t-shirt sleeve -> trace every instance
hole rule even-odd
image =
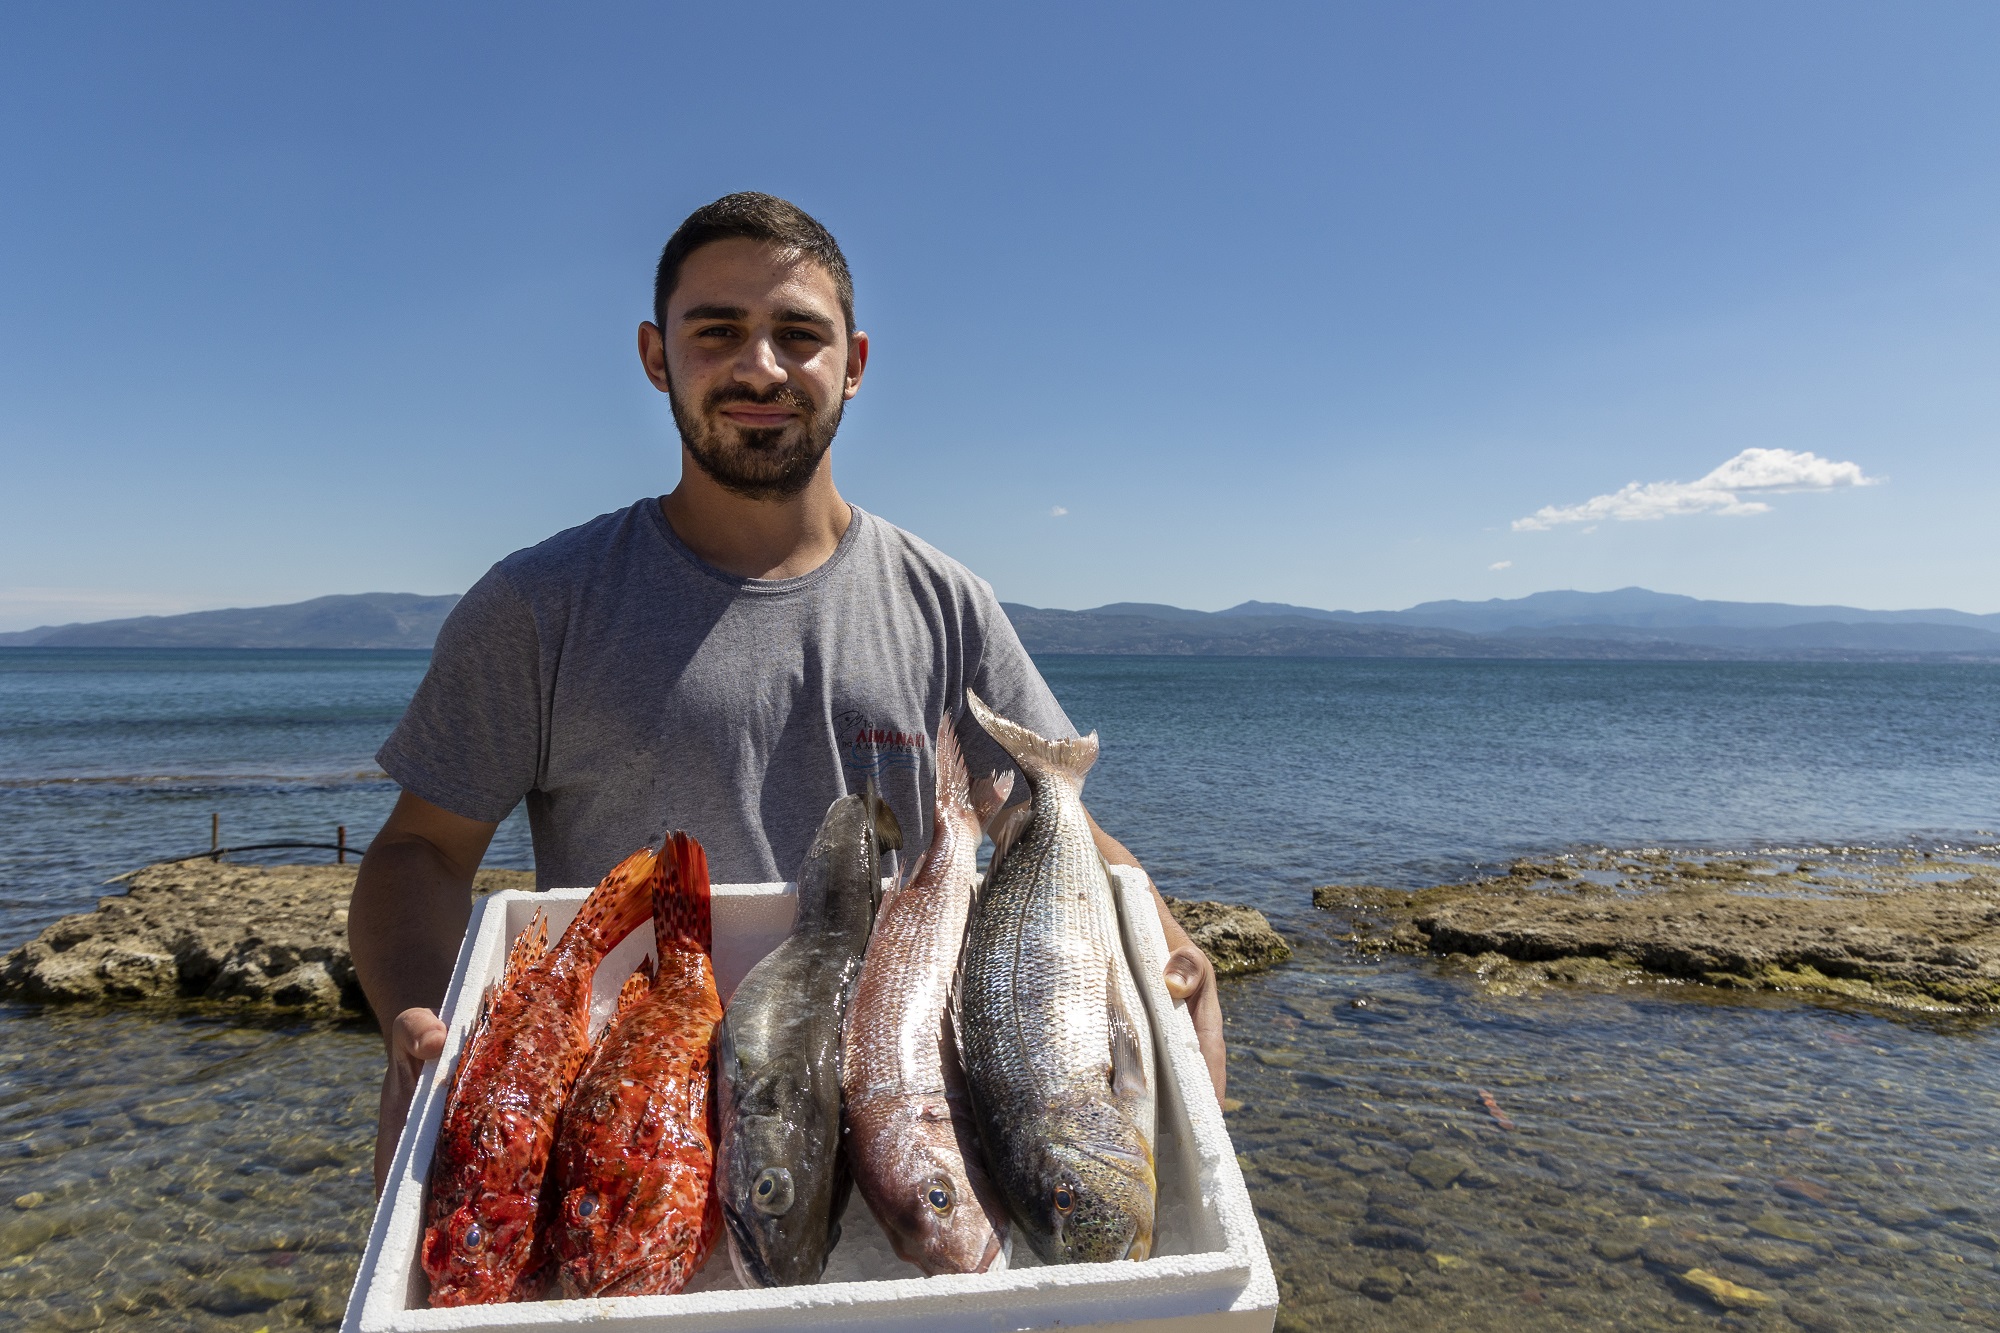
[[[1076,730],[1025,649],[1009,619],[988,587],[979,583],[971,605],[981,653],[969,672],[968,687],[1000,715],[1048,738],[1074,737]],[[1014,771],[1014,762],[967,714],[959,732],[970,774]],[[1026,784],[1017,780],[1010,804],[1026,797]]]
[[[537,782],[541,764],[543,708],[539,638],[530,607],[497,565],[458,602],[439,631],[429,668],[399,723],[377,754],[378,764],[406,791],[464,818],[496,823],[505,818]]]

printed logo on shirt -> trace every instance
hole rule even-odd
[[[842,744],[843,760],[856,788],[871,777],[879,785],[886,785],[891,775],[918,774],[929,747],[929,740],[923,733],[877,724],[851,709],[836,718],[837,732]]]

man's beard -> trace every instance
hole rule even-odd
[[[816,411],[809,397],[794,387],[780,384],[760,395],[742,384],[729,384],[707,394],[699,418],[688,412],[679,390],[669,389],[672,413],[685,448],[706,475],[732,493],[755,500],[782,500],[798,495],[807,487],[833,440],[843,415],[844,401],[837,399],[825,411]],[[719,422],[718,409],[732,402],[790,406],[806,413],[802,431],[796,422],[773,428],[747,429]]]

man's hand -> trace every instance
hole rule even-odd
[[[382,1189],[423,1062],[441,1053],[446,1028],[438,1019],[470,913],[472,880],[497,825],[457,816],[404,791],[387,822],[367,849],[351,900],[348,923],[350,949],[361,985],[382,1028],[388,1057],[382,1088],[375,1155],[375,1189]]]
[[[1173,1000],[1186,1003],[1218,1100],[1224,1097],[1227,1076],[1226,1053],[1221,1012],[1215,984],[1215,974],[1211,962],[1201,950],[1190,942],[1174,950],[1169,956],[1164,969],[1166,987]]]
[[[374,1180],[376,1195],[381,1195],[424,1063],[441,1056],[448,1029],[433,1010],[415,1006],[397,1015],[386,1035],[389,1054],[381,1090],[377,1136],[374,1159]]]

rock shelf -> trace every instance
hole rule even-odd
[[[365,1008],[346,942],[347,907],[357,868],[336,866],[221,864],[199,861],[152,865],[132,875],[128,892],[103,898],[95,911],[64,917],[0,962],[0,996],[31,1001],[93,1003],[199,1001],[326,1014],[359,1014]],[[475,891],[533,887],[532,872],[482,869]]]
[[[1291,957],[1292,949],[1261,912],[1248,906],[1166,898],[1167,907],[1193,942],[1206,953],[1219,976],[1237,975],[1279,964]]]
[[[200,860],[150,866],[132,875],[127,892],[103,898],[95,911],[64,917],[0,961],[0,997],[46,1003],[197,1002],[328,1015],[355,1015],[366,1012],[346,940],[347,908],[357,871],[353,866],[220,864]],[[1215,903],[1175,901],[1170,908],[1224,975],[1256,970],[1289,957],[1290,948],[1255,909]],[[531,871],[481,870],[475,892],[534,887]]]
[[[1825,849],[1812,852],[1758,855],[1604,851],[1517,862],[1503,875],[1412,892],[1362,885],[1331,885],[1314,890],[1315,906],[1350,915],[1352,941],[1365,947],[1441,955],[1503,990],[1555,983],[1617,983],[1650,975],[1736,989],[1808,991],[1898,1007],[1980,1010],[2000,1009],[2000,871],[1987,848],[1975,853]]]

